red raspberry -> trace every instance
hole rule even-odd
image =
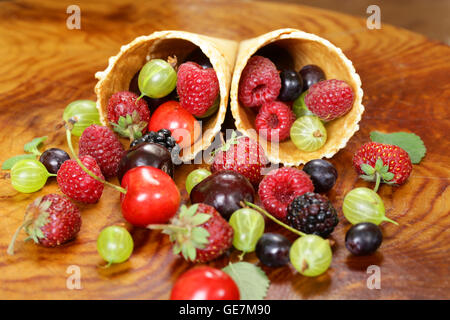
[[[345,81],[333,79],[318,82],[310,87],[306,96],[305,97],[305,103],[310,111],[316,115],[321,119],[325,121],[330,121],[342,116],[348,112],[352,108],[354,99],[354,94],[353,90]]]
[[[31,239],[45,247],[56,247],[74,238],[80,230],[82,221],[80,211],[67,197],[56,194],[50,194],[37,198],[33,203],[28,206],[25,218],[25,222],[21,225],[19,230],[24,228]],[[16,232],[8,249],[9,254],[14,254],[14,245],[18,232]]]
[[[292,110],[285,104],[278,101],[274,101],[267,104],[263,105],[260,109],[258,114],[255,120],[255,126],[258,131],[258,133],[270,141],[282,141],[290,137],[290,129],[292,125],[295,121],[296,117]]]
[[[412,171],[412,165],[409,154],[403,149],[397,146],[373,142],[370,142],[363,145],[355,154],[353,158],[353,164],[358,174],[363,175],[363,178],[368,181],[376,181],[377,177],[376,172],[380,177],[382,182],[401,185],[406,182]],[[383,166],[387,166],[389,168],[378,168],[375,163],[381,158]],[[366,173],[361,166],[362,164],[366,164],[373,168],[368,170]]]
[[[291,167],[283,167],[270,172],[267,176],[264,177],[259,186],[258,194],[265,209],[270,213],[279,219],[285,221],[289,204],[298,196],[300,196],[307,192],[313,192],[314,188],[313,184],[308,175],[304,171]]]
[[[112,177],[117,175],[118,167],[120,161],[124,153],[124,149],[118,138],[110,128],[103,126],[95,125],[91,125],[83,131],[83,133],[79,141],[79,158],[88,155],[92,156],[96,161],[105,177]]]
[[[212,68],[208,68],[204,69],[194,62],[187,62],[180,65],[177,74],[177,92],[179,96],[181,106],[195,116],[201,116],[207,112],[210,107],[212,107],[219,94],[219,82],[215,70]]]
[[[114,130],[124,137],[130,137],[132,132],[134,136],[133,138],[137,138],[140,136],[135,134],[137,132],[145,133],[150,119],[150,112],[147,104],[143,98],[136,102],[138,97],[135,93],[127,91],[121,91],[123,92],[118,92],[112,95],[108,101],[107,114],[108,121],[114,126]],[[122,117],[126,118],[128,114],[132,119],[132,123],[119,123],[119,119]]]
[[[281,87],[281,80],[276,67],[269,59],[259,56],[252,56],[249,60],[241,75],[239,86],[239,99],[242,104],[247,107],[258,107],[274,100],[278,97]]]
[[[66,160],[61,166],[57,174],[57,181],[61,191],[72,199],[85,203],[96,203],[100,198],[102,194],[104,185],[87,174],[78,164],[75,160]],[[98,177],[104,179],[100,168],[92,156],[88,155],[80,158],[81,161],[87,169],[88,169]]]

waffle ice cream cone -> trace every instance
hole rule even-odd
[[[132,78],[142,67],[148,61],[156,58],[165,59],[169,56],[176,56],[178,61],[182,61],[191,52],[198,48],[208,57],[216,72],[219,83],[220,93],[220,105],[216,115],[206,120],[201,119],[202,123],[202,136],[192,146],[184,149],[181,154],[181,161],[191,161],[197,153],[208,148],[215,136],[220,130],[225,117],[227,107],[232,74],[232,69],[234,65],[238,43],[233,41],[205,36],[182,31],[160,31],[149,35],[138,37],[128,44],[122,46],[118,54],[109,58],[109,66],[103,71],[97,72],[95,76],[98,80],[95,90],[97,97],[97,107],[100,113],[100,120],[105,125],[109,125],[107,119],[107,107],[109,98],[116,92],[128,90]]]
[[[294,29],[279,29],[249,40],[241,41],[236,59],[230,93],[231,109],[237,129],[245,135],[258,141],[266,151],[269,160],[273,163],[279,163],[296,166],[307,162],[313,159],[330,158],[346,145],[349,140],[359,128],[358,124],[364,111],[362,103],[363,92],[361,88],[361,81],[351,61],[343,54],[342,50],[336,47],[327,40],[317,36]],[[353,89],[355,97],[352,109],[343,116],[326,124],[328,138],[324,146],[313,152],[305,152],[298,149],[290,139],[279,143],[271,143],[263,138],[259,138],[254,125],[256,115],[253,110],[240,105],[238,97],[239,83],[242,72],[251,56],[259,49],[271,43],[275,44],[288,50],[294,60],[296,71],[300,70],[304,66],[310,64],[318,65],[325,73],[327,79],[337,79],[346,81]]]

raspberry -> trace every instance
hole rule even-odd
[[[314,188],[313,184],[308,175],[304,172],[298,169],[291,167],[283,167],[270,172],[267,176],[264,177],[260,184],[258,193],[263,205],[267,211],[279,219],[284,221],[286,218],[288,205],[293,201],[295,197],[299,196],[307,192],[312,192]]]
[[[96,203],[101,197],[104,185],[90,176],[81,168],[75,160],[66,160],[61,166],[57,174],[57,182],[62,192],[69,197],[75,200],[85,203]],[[104,178],[98,165],[92,156],[86,155],[88,156],[81,157],[80,159],[84,166],[97,176],[102,179]]]
[[[326,121],[330,121],[342,116],[348,112],[352,108],[354,99],[354,94],[353,90],[345,81],[333,79],[318,82],[310,87],[306,96],[305,97],[305,103],[310,111],[316,115],[322,120]]]
[[[308,234],[314,234],[325,238],[329,236],[339,221],[336,210],[325,196],[312,192],[308,192],[295,198],[289,206],[288,208],[287,221],[289,225],[298,230]]]
[[[138,97],[135,93],[127,91],[121,91],[123,92],[118,92],[112,95],[108,101],[107,114],[108,121],[114,126],[114,130],[124,137],[131,137],[132,134],[134,138],[140,137],[139,132],[144,134],[147,130],[147,125],[150,119],[150,114],[148,106],[144,99],[140,99],[136,102]],[[128,122],[124,121],[119,121],[121,117],[126,118],[127,116],[131,117]]]
[[[292,125],[295,121],[296,117],[292,110],[285,104],[278,101],[274,101],[267,104],[263,105],[260,109],[258,114],[255,120],[255,126],[258,131],[258,133],[270,141],[282,141],[290,137],[290,129]]]
[[[177,90],[180,100],[181,106],[195,116],[203,116],[214,103],[219,94],[219,83],[216,73],[213,68],[208,68],[204,69],[194,62],[187,62],[180,65],[177,74]]]
[[[112,177],[117,175],[118,167],[120,161],[124,153],[124,148],[117,137],[112,130],[105,126],[91,125],[83,131],[83,133],[79,141],[79,158],[88,155],[92,156],[96,161],[105,177]]]
[[[242,73],[239,84],[239,99],[242,104],[247,107],[258,107],[274,100],[278,97],[281,87],[281,80],[275,65],[268,59],[260,56],[259,56],[252,56],[249,60]]]

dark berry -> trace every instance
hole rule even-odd
[[[303,88],[302,92],[307,90],[314,84],[318,82],[322,81],[326,79],[325,75],[322,69],[319,67],[315,65],[306,65],[299,71],[301,78],[302,76],[303,84]]]
[[[196,63],[202,67],[203,69],[212,68],[214,68],[213,67],[209,59],[203,52],[200,48],[197,48],[188,55],[184,60],[184,62],[192,62]]]
[[[133,140],[131,144],[130,143],[130,148],[131,148],[140,144],[148,142],[155,143],[160,145],[168,149],[169,152],[173,152],[171,151],[178,146],[175,142],[175,140],[171,135],[171,134],[170,130],[166,129],[161,129],[156,132],[152,131],[148,132],[140,138]]]
[[[308,161],[303,168],[303,169],[310,177],[314,185],[314,191],[317,193],[325,193],[332,189],[336,182],[338,175],[336,168],[329,162],[325,160],[319,159]]]
[[[352,254],[357,255],[368,255],[374,253],[380,246],[382,242],[383,237],[380,228],[376,225],[372,223],[364,222],[366,223],[360,223],[353,226],[347,231],[345,238],[345,243],[346,247]]]
[[[299,97],[302,91],[303,85],[303,80],[296,71],[290,70],[285,70],[280,73],[281,83],[281,89],[279,94],[278,99],[282,101],[293,101]]]
[[[151,166],[162,170],[173,178],[174,168],[170,152],[164,147],[158,144],[145,142],[133,147],[129,149],[119,162],[117,176],[121,184],[122,179],[126,172],[133,168],[141,166]]]
[[[291,55],[287,50],[276,44],[269,44],[259,49],[254,55],[262,56],[269,59],[274,63],[278,70],[294,69],[295,66],[294,61]]]
[[[70,160],[70,156],[63,150],[56,148],[52,148],[43,152],[40,157],[39,161],[47,168],[48,172],[56,175],[60,167],[66,160]]]
[[[291,244],[289,240],[285,237],[279,234],[271,233],[264,233],[257,243],[255,252],[258,258],[262,264],[271,267],[280,267],[286,265],[289,261],[289,252]]]
[[[289,225],[298,230],[308,234],[314,234],[325,238],[329,236],[339,221],[336,210],[328,199],[324,196],[317,193],[308,192],[295,198],[288,207],[287,220]]]

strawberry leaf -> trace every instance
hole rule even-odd
[[[1,168],[3,170],[10,170],[14,165],[16,163],[21,160],[26,159],[36,159],[36,155],[32,154],[21,154],[23,155],[18,155],[10,158],[4,161]]]
[[[373,175],[375,173],[375,169],[371,166],[367,164],[363,163],[362,165],[361,163],[361,170],[367,175]]]
[[[267,276],[262,269],[257,266],[247,262],[238,262],[236,263],[231,263],[222,270],[230,276],[234,280],[238,287],[240,292],[240,300],[262,300],[266,296],[270,283],[270,281]]]
[[[34,139],[30,142],[26,143],[24,146],[24,151],[28,153],[31,153],[38,156],[42,154],[41,153],[38,149],[41,144],[47,139],[47,136],[42,136],[44,137],[39,137]]]
[[[413,133],[404,132],[388,133],[384,133],[376,131],[372,131],[370,135],[372,141],[385,144],[395,145],[405,150],[409,155],[413,164],[418,164],[426,154],[426,148],[421,138]]]

